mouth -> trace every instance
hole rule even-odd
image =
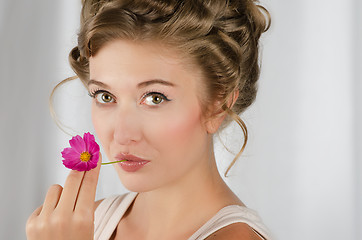
[[[119,162],[118,164],[124,171],[129,172],[135,172],[139,170],[145,166],[146,164],[150,162],[150,161],[130,154],[119,154],[114,158],[118,161],[121,161],[123,162]],[[126,160],[124,161],[121,160]]]
[[[127,160],[125,161],[141,162],[145,161],[149,162],[149,160],[144,159],[131,154],[127,154],[119,153],[121,154],[116,155],[115,159],[118,161]]]

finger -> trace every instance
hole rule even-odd
[[[29,239],[36,239],[36,237],[32,236],[35,228],[36,228],[37,217],[38,217],[42,209],[42,206],[39,206],[29,217],[27,220],[25,227],[25,231],[28,238]]]
[[[29,216],[28,221],[29,222],[36,217],[38,217],[42,210],[43,205],[39,206],[35,211],[34,209],[34,212]]]
[[[75,205],[77,197],[84,173],[76,170],[71,170],[67,178],[61,195],[57,206],[57,209],[69,212],[74,210]]]
[[[93,209],[95,198],[96,191],[101,164],[102,158],[101,153],[99,156],[98,164],[97,162],[97,167],[85,173],[79,192],[77,202],[75,207],[75,211],[80,210],[84,210]]]
[[[57,205],[63,189],[60,185],[56,184],[50,187],[46,195],[44,202],[43,207],[40,214],[47,214],[51,212],[53,212]]]

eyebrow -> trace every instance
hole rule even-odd
[[[160,84],[168,86],[172,86],[173,88],[175,85],[176,84],[160,79],[151,79],[153,80],[148,80],[137,84],[138,89],[139,88],[143,88],[153,84]],[[100,86],[100,87],[110,89],[110,87],[106,84],[102,82],[92,79],[88,81],[88,86],[92,84]]]
[[[168,86],[170,86],[174,87],[175,85],[176,84],[160,79],[153,79],[151,80],[145,81],[138,84],[137,85],[138,88],[143,88],[153,84],[160,84]]]
[[[106,84],[102,82],[95,80],[91,79],[88,83],[88,87],[92,84],[100,86],[100,87],[110,89],[110,87]]]

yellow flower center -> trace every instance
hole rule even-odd
[[[81,152],[80,159],[82,162],[88,162],[90,160],[91,156],[91,154],[87,152],[83,152],[82,154]]]

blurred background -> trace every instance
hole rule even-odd
[[[262,37],[262,70],[257,101],[242,117],[248,126],[250,139],[246,150],[226,179],[229,185],[248,206],[258,211],[277,240],[322,240],[362,240],[362,18],[362,2],[358,0],[300,1],[265,0],[261,2],[272,14],[272,28]],[[0,154],[1,158],[0,177],[0,239],[25,239],[25,224],[28,217],[43,201],[47,190],[54,183],[63,184],[68,173],[61,163],[61,150],[68,145],[70,137],[59,129],[50,116],[48,100],[51,91],[57,83],[73,74],[67,62],[68,53],[76,43],[80,6],[80,1],[68,0],[57,1],[39,0],[0,0]],[[72,135],[81,134],[86,131],[94,132],[90,120],[90,98],[77,80],[60,88],[54,96],[54,108],[65,128]],[[242,131],[233,124],[216,138],[216,154],[222,174],[233,157],[220,143],[219,139],[236,154],[241,145]],[[102,167],[97,193],[97,199],[128,191],[120,184],[112,166]]]

